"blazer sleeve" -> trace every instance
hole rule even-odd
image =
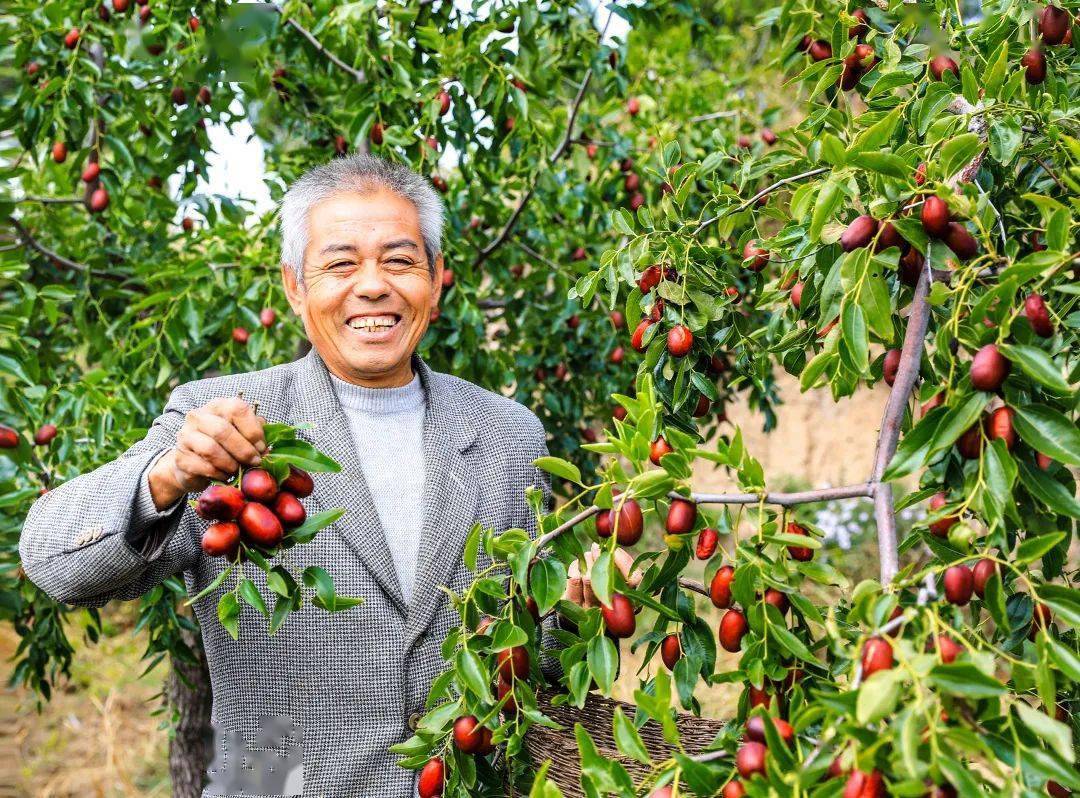
[[[161,415],[153,423],[145,437],[113,461],[50,490],[33,504],[24,524],[18,545],[22,566],[29,579],[53,599],[64,603],[83,606],[100,606],[113,599],[135,599],[171,576],[191,568],[202,554],[191,530],[177,534],[186,509],[183,500],[162,513],[148,513],[145,505],[148,489],[144,484],[149,466],[164,452],[174,446],[187,412],[195,406],[187,388],[183,385],[174,391]]]
[[[528,462],[529,476],[526,487],[534,487],[542,491],[543,498],[542,505],[544,512],[550,512],[552,496],[550,476],[544,471],[533,465],[533,461],[548,454],[545,431],[540,420],[530,413],[531,420],[528,450]],[[559,628],[558,616],[556,612],[550,612],[541,622],[540,656],[539,667],[544,676],[553,683],[558,681],[564,673],[558,655],[559,644],[554,638],[552,632]],[[538,520],[524,497],[523,491],[524,516],[522,526],[532,539],[538,535]]]

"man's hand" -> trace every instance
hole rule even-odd
[[[215,399],[203,407],[190,411],[177,437],[177,445],[160,458],[149,474],[149,485],[154,502],[159,510],[170,506],[187,493],[202,490],[212,480],[228,480],[242,467],[257,466],[267,449],[263,433],[264,419],[256,415],[248,403],[239,398]]]
[[[586,566],[584,578],[581,571],[580,561],[576,560],[569,566],[567,587],[563,598],[586,609],[601,606],[592,589],[590,576],[593,566],[601,551],[596,543],[585,555]],[[630,572],[634,559],[632,555],[624,549],[617,547],[614,551],[614,562],[630,587],[636,588],[642,576],[639,571]]]

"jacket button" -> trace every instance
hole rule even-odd
[[[408,726],[412,731],[416,731],[419,725],[422,715],[418,712],[413,712],[408,718]]]

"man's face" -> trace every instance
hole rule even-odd
[[[433,279],[423,247],[417,210],[410,202],[380,187],[369,193],[350,192],[338,194],[313,206],[308,216],[308,242],[304,257],[304,286],[299,285],[290,267],[283,267],[283,280],[290,305],[303,321],[308,338],[335,377],[371,387],[388,387],[406,384],[412,377],[410,358],[428,326],[431,310],[437,306],[441,291],[443,262],[440,254]]]

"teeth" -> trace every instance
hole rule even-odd
[[[393,327],[397,322],[397,318],[390,316],[383,316],[379,317],[360,317],[350,320],[348,324],[351,328],[361,330],[369,330],[377,328]]]

